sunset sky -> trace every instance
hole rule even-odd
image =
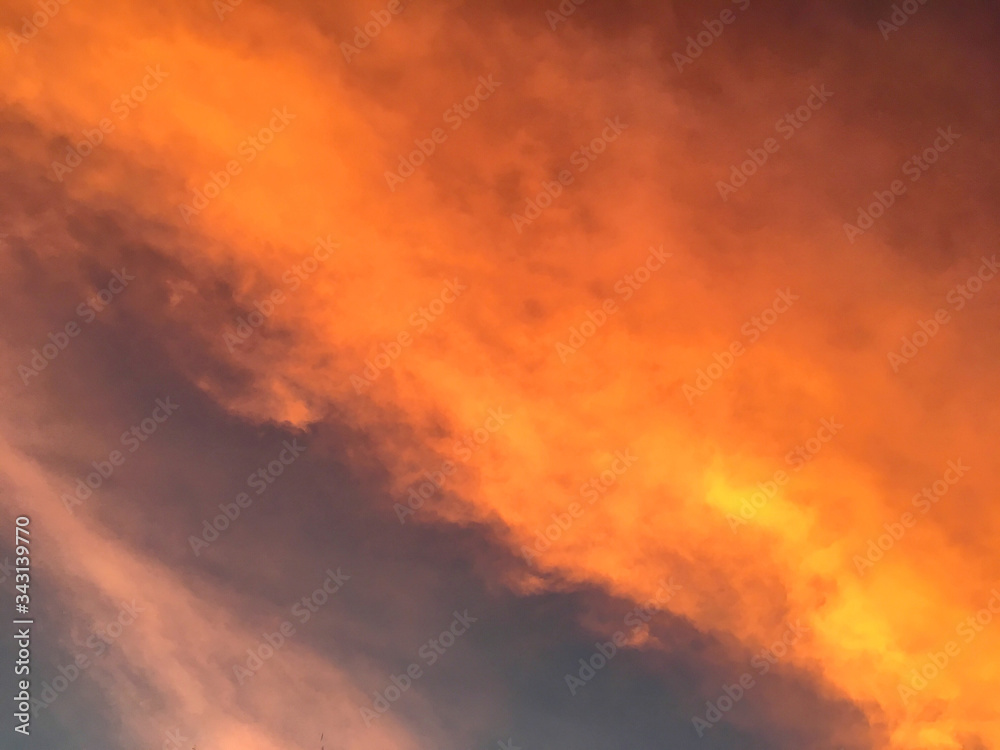
[[[182,0],[165,4],[90,0],[0,0],[0,400],[0,581],[4,616],[14,613],[15,517],[31,518],[31,737],[14,732],[14,625],[0,644],[4,709],[0,748],[199,750],[1000,750],[1000,532],[997,380],[1000,303],[999,14],[994,3],[718,0],[714,2]]]

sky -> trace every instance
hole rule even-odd
[[[0,748],[220,750],[642,750],[987,750],[999,747],[1000,581],[996,376],[1000,303],[997,11],[991,3],[721,0],[709,3],[222,0],[157,4],[83,0],[2,0],[0,51],[0,585],[5,611],[15,614],[18,518],[30,528],[30,674],[15,673],[19,649],[11,623],[0,646],[0,690],[12,697],[30,679],[30,723],[4,710]]]

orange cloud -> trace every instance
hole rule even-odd
[[[996,166],[989,86],[956,71],[989,64],[962,44],[962,31],[911,24],[889,40],[849,15],[804,8],[791,31],[762,8],[751,9],[682,73],[668,62],[699,19],[661,18],[601,29],[601,10],[584,6],[553,33],[540,8],[517,13],[458,5],[409,5],[348,64],[338,48],[375,7],[356,3],[341,9],[240,4],[220,24],[206,4],[153,9],[73,2],[3,63],[5,103],[49,138],[45,153],[26,157],[42,172],[108,118],[116,127],[51,190],[107,211],[126,212],[164,230],[157,248],[182,270],[164,280],[200,303],[176,314],[224,362],[250,375],[246,390],[190,362],[190,378],[236,414],[304,426],[336,412],[371,437],[392,473],[397,501],[449,458],[458,467],[420,513],[460,523],[473,518],[500,521],[514,550],[533,549],[532,567],[646,602],[666,575],[685,583],[668,608],[707,632],[729,634],[754,651],[800,618],[810,630],[787,659],[862,707],[895,749],[1000,742],[988,666],[1000,655],[1000,624],[963,633],[961,623],[989,606],[998,575],[991,430],[998,415],[991,397],[996,291],[987,284],[959,310],[947,295],[994,255],[996,226],[985,205]],[[849,243],[842,226],[896,178],[908,186],[866,235]],[[899,373],[887,356],[941,307],[954,318]],[[904,166],[941,128],[954,126],[962,137],[913,183]],[[771,137],[781,144],[738,191],[721,199],[716,184]],[[181,667],[150,663],[170,642],[165,630],[153,630],[140,655],[179,690],[193,678]],[[462,462],[456,446],[499,406],[512,416]],[[970,467],[927,511],[917,499],[954,460]],[[115,102],[145,81],[150,65],[169,73],[128,116]],[[815,115],[780,129],[819,85],[835,92]],[[910,676],[952,643],[957,653],[918,691]],[[88,577],[124,597],[109,554]],[[238,322],[273,303],[253,334],[230,346]],[[330,238],[339,246],[309,274],[294,271]],[[155,589],[189,609],[188,596],[161,570]],[[856,563],[887,532],[894,544],[869,568]],[[828,420],[843,428],[796,459]],[[554,522],[562,530],[543,551],[533,546]],[[220,726],[219,740],[233,745],[250,735]],[[188,613],[200,640],[214,638],[205,620]],[[763,503],[742,514],[760,486],[774,482]],[[618,450],[636,456],[625,472],[613,470]],[[487,99],[476,94],[485,76],[500,82]],[[825,17],[832,25],[823,31],[804,20]],[[906,511],[914,523],[888,533]],[[592,504],[584,486],[606,488]]]

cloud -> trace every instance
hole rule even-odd
[[[801,618],[812,630],[788,658],[789,682],[806,681],[832,716],[863,710],[877,745],[904,748],[994,741],[986,664],[997,645],[988,631],[910,703],[901,700],[900,682],[988,600],[995,579],[991,388],[996,297],[987,288],[958,311],[947,295],[995,252],[992,62],[979,49],[996,15],[929,5],[887,40],[871,6],[769,8],[752,4],[680,72],[672,57],[719,14],[587,3],[552,31],[540,6],[409,5],[348,65],[338,47],[377,6],[240,5],[221,22],[208,6],[65,8],[3,63],[7,130],[3,271],[26,290],[4,298],[4,318],[25,323],[4,336],[4,391],[14,405],[3,434],[18,492],[72,553],[104,544],[82,574],[93,595],[128,598],[138,581],[155,593],[157,615],[138,621],[122,659],[145,670],[171,713],[196,718],[197,700],[220,697],[221,711],[202,735],[220,743],[276,742],[290,715],[320,707],[311,690],[356,697],[362,678],[289,647],[289,660],[241,707],[213,667],[161,656],[182,630],[200,647],[224,653],[243,609],[216,590],[241,571],[225,563],[257,537],[238,528],[183,576],[147,555],[174,556],[150,537],[153,518],[178,542],[218,504],[235,496],[229,465],[252,471],[284,435],[336,430],[346,476],[377,477],[380,493],[364,493],[362,516],[397,525],[391,506],[448,460],[458,467],[415,519],[386,538],[415,540],[440,524],[496,537],[509,557],[531,543],[628,449],[636,465],[526,567],[493,559],[481,573],[526,598],[558,586],[597,587],[616,600],[646,601],[665,574],[686,580],[669,616],[753,654]],[[171,381],[194,406],[190,423],[124,469],[165,477],[148,512],[122,499],[74,520],[56,496],[162,393],[154,378],[124,406],[114,389],[165,365]],[[853,559],[957,458],[971,466],[968,476],[863,577]],[[134,268],[135,282],[26,386],[18,370],[121,265]],[[246,424],[275,439],[264,449],[174,480],[178,468],[197,461],[192,430],[247,440]],[[898,373],[887,356],[943,305],[955,319]],[[758,487],[783,469],[790,479],[734,536],[729,520]],[[898,179],[907,190],[853,243],[843,229]],[[770,138],[780,145],[725,202],[717,186]],[[788,458],[829,418],[845,427],[803,465]],[[235,348],[226,339],[278,289],[285,299]],[[309,505],[292,516],[257,508],[294,545]],[[626,280],[661,245],[670,259],[638,288]],[[306,278],[293,271],[329,236],[338,249]],[[513,415],[500,432],[481,444],[474,433],[496,407]],[[921,153],[949,126],[961,136],[924,169]],[[567,360],[557,347],[590,321],[595,329]],[[821,85],[834,93],[807,118],[795,113]],[[772,688],[764,706],[797,706],[794,690]],[[384,176],[404,160],[414,172],[391,190]],[[122,695],[135,687],[123,662],[110,689]],[[767,310],[783,292],[797,300],[771,322]],[[94,620],[100,614],[82,593],[71,609]],[[75,148],[81,162],[60,180],[52,162],[69,163]],[[474,96],[485,75],[500,83],[488,98]],[[713,671],[699,683],[712,701],[720,684]],[[268,724],[252,739],[241,710]],[[392,743],[420,742],[386,721]],[[168,72],[154,89],[144,83],[150,65]],[[468,288],[451,303],[441,296],[448,283]],[[783,721],[776,710],[762,712],[768,732]],[[133,716],[137,734],[152,737],[152,724]],[[213,500],[171,505],[192,491]],[[759,725],[733,714],[739,732]],[[302,692],[281,692],[295,673]],[[624,125],[611,141],[607,121]]]

